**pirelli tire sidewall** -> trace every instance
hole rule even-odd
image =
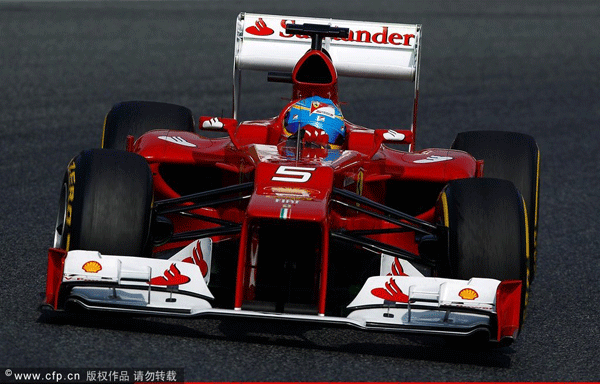
[[[142,135],[151,130],[170,130],[194,132],[195,126],[195,121],[192,113],[189,108],[174,104],[149,101],[124,101],[114,105],[105,117],[102,136],[102,148],[125,150],[127,145],[127,136],[132,135],[136,140]]]
[[[524,199],[513,183],[507,180],[490,178],[474,178],[450,181],[440,195],[436,208],[438,222],[448,228],[448,265],[444,274],[451,278],[468,280],[473,277],[490,278],[501,280],[520,280],[522,284],[521,311],[521,324],[524,319],[528,302],[530,279],[528,216]]]
[[[55,245],[67,250],[94,250],[103,254],[137,256],[148,256],[151,251],[150,230],[153,197],[152,174],[146,161],[142,156],[124,151],[109,149],[91,149],[82,152],[69,162],[61,194],[64,226],[60,228],[61,214],[60,210],[57,222],[57,228],[62,230]]]

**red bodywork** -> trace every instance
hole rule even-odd
[[[171,214],[175,233],[219,227],[219,219],[241,224],[240,235],[214,236],[215,243],[235,236],[240,242],[237,263],[234,308],[241,308],[245,301],[254,301],[257,270],[258,229],[262,222],[282,222],[316,226],[322,238],[318,242],[314,299],[319,314],[326,314],[330,231],[390,230],[386,233],[367,235],[370,239],[420,255],[414,231],[394,231],[399,225],[347,208],[342,204],[332,204],[331,197],[334,188],[346,190],[378,203],[404,211],[410,206],[409,214],[420,220],[435,223],[435,200],[440,190],[449,180],[476,177],[481,174],[481,164],[467,153],[445,149],[430,149],[416,152],[402,151],[385,145],[391,132],[396,136],[394,143],[414,147],[414,130],[372,130],[346,122],[346,142],[341,150],[314,148],[304,145],[299,154],[296,147],[287,145],[283,130],[283,119],[288,108],[299,99],[317,95],[338,102],[336,72],[329,58],[321,51],[312,50],[306,53],[296,66],[292,75],[293,88],[291,101],[278,116],[265,120],[238,122],[233,119],[218,119],[227,135],[219,138],[211,138],[189,132],[152,130],[136,140],[131,149],[146,158],[153,173],[156,201],[177,198],[185,194],[226,187],[252,181],[255,186],[249,199],[222,204],[217,207],[204,207],[191,210],[194,217]],[[325,63],[331,81],[315,83],[298,80],[298,73],[306,65],[315,61]],[[186,240],[155,247],[155,253],[184,245]],[[213,117],[201,117],[199,127],[209,121]],[[197,220],[198,215],[212,220]],[[186,190],[177,190],[184,184]]]

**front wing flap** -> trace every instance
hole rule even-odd
[[[46,298],[44,306],[53,310],[65,309],[67,303],[75,303],[90,310],[124,312],[133,314],[194,317],[209,316],[231,316],[251,318],[290,320],[351,326],[366,330],[445,335],[468,335],[481,331],[487,331],[492,341],[515,338],[519,329],[520,299],[520,282],[475,278],[468,280],[458,280],[419,276],[375,276],[368,279],[356,297],[347,307],[349,314],[345,317],[279,313],[213,308],[211,302],[214,298],[208,287],[201,265],[175,257],[168,260],[121,256],[104,255],[91,251],[66,251],[51,249],[49,253],[49,265]]]
[[[188,315],[198,310],[210,308],[209,300],[214,299],[206,284],[206,278],[203,268],[192,260],[188,261],[156,259],[124,256],[105,255],[92,251],[71,251],[67,253],[61,250],[51,249],[49,253],[49,262],[45,306],[51,306],[54,310],[64,308],[67,302],[76,302],[86,307],[126,312],[154,314],[175,314]]]
[[[425,277],[393,276],[376,276],[368,279],[355,299],[349,304],[348,309],[352,311],[348,317],[354,319],[363,321],[367,326],[388,329],[388,328],[429,330],[435,333],[467,333],[480,328],[492,329],[495,307],[496,291],[501,281],[489,279],[472,279],[468,281]]]

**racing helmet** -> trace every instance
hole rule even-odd
[[[343,116],[340,110],[332,100],[316,96],[300,100],[293,104],[285,114],[283,122],[284,130],[284,135],[289,136],[296,134],[299,129],[308,125],[324,132],[328,137],[327,142],[330,148],[339,149],[345,139],[345,125]]]

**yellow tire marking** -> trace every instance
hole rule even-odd
[[[529,248],[530,250],[529,243],[530,243],[529,236],[529,224],[528,219],[527,208],[525,202],[525,200],[522,196],[523,206],[523,212],[525,220],[525,226],[526,248],[526,276],[524,284],[525,293],[524,297],[522,322],[525,318],[528,304],[530,287],[529,288],[530,276],[530,255]]]
[[[447,228],[449,228],[449,222],[448,205],[446,192],[442,192],[441,196],[443,213],[444,225]]]
[[[102,134],[101,148],[104,148],[105,136],[106,121],[107,121],[108,114],[106,114],[103,125]]]

